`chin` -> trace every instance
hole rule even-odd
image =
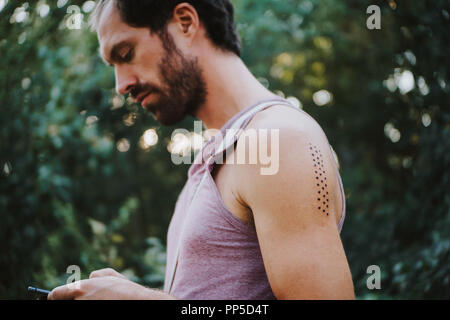
[[[179,108],[174,108],[173,105],[175,104],[155,103],[150,103],[145,106],[146,110],[151,113],[156,121],[165,126],[171,126],[179,123],[184,120],[186,116],[186,112]]]

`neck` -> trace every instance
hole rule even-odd
[[[266,99],[279,97],[264,87],[253,75],[248,69],[239,57],[229,54],[218,53],[201,60],[201,65],[208,92],[206,99],[205,104],[201,106],[196,115],[208,129],[220,129],[230,119],[236,114],[247,107],[259,101]]]

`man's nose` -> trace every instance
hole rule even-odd
[[[119,66],[115,69],[116,92],[120,95],[124,95],[130,92],[134,86],[138,83],[137,77],[132,74],[126,69]]]

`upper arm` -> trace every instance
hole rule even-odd
[[[337,226],[338,215],[342,209],[341,195],[333,158],[325,136],[321,130],[289,127],[279,130],[279,144],[275,144],[268,139],[270,153],[279,148],[279,164],[278,173],[271,175],[261,175],[260,165],[245,165],[240,168],[241,186],[240,195],[252,211],[259,242],[268,278],[275,296],[280,299],[329,299],[354,298],[353,285],[349,268]]]

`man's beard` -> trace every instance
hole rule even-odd
[[[159,70],[162,84],[161,88],[149,88],[151,92],[156,95],[155,100],[145,105],[145,108],[153,113],[157,121],[164,125],[170,126],[182,121],[188,115],[195,116],[199,108],[205,103],[207,92],[206,85],[197,59],[188,59],[179,51],[169,33],[167,31],[160,33],[160,35],[166,55],[159,64]],[[137,93],[146,92],[144,84],[142,90]]]

